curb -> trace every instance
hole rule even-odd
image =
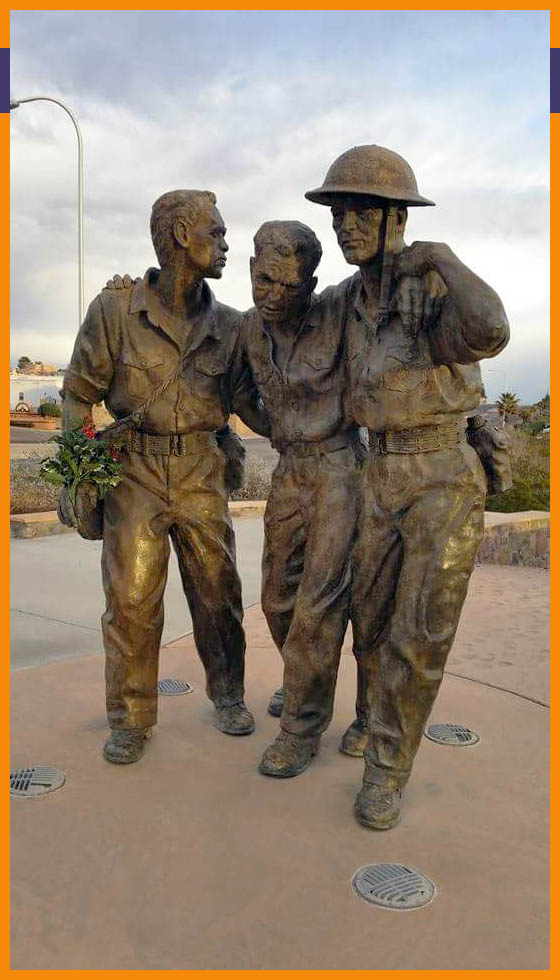
[[[477,556],[477,563],[483,563],[548,568],[550,545],[550,516],[549,512],[530,511],[507,514],[486,511],[484,537]],[[76,529],[67,527],[59,522],[56,511],[14,515],[10,515],[10,536],[16,538],[35,538],[65,533],[73,533]],[[266,500],[231,501],[228,506],[233,519],[263,517],[266,506]]]
[[[59,521],[56,510],[45,512],[10,515],[10,536],[14,538],[34,538],[65,533],[74,533],[75,529],[64,525]],[[257,517],[263,515],[266,507],[266,500],[230,501],[229,508],[232,518]]]

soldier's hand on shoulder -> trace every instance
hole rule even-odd
[[[397,279],[409,276],[422,276],[433,269],[437,270],[439,260],[453,253],[445,243],[416,241],[404,248],[402,252],[397,255],[395,263],[395,275]]]
[[[112,279],[108,280],[105,288],[115,290],[130,289],[134,284],[134,280],[126,273],[122,278],[119,274],[115,274]]]
[[[447,288],[443,280],[437,271],[432,269],[421,275],[405,275],[399,278],[393,303],[393,307],[400,315],[405,329],[413,335],[417,334],[420,330],[428,328],[438,316],[444,299],[447,293]]]

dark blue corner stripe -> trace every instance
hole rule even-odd
[[[9,112],[10,100],[10,48],[0,48],[0,113]]]
[[[560,48],[551,48],[550,53],[550,113],[556,113],[560,112]]]

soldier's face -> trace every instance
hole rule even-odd
[[[351,195],[341,195],[331,207],[333,227],[339,244],[346,260],[349,264],[363,265],[373,261],[378,254],[380,245],[380,234],[383,217],[383,209],[374,205],[366,206],[363,197]]]
[[[195,224],[188,229],[187,251],[189,263],[206,278],[220,278],[226,263],[226,254],[229,249],[225,239],[226,229],[222,218],[216,206],[210,206],[202,210]]]
[[[265,321],[275,324],[296,321],[305,312],[317,278],[307,275],[299,259],[295,256],[282,256],[273,249],[265,246],[257,258],[252,258],[250,262],[253,299],[256,306]]]

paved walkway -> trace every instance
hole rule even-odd
[[[249,738],[229,739],[212,726],[212,710],[203,693],[203,674],[190,636],[174,641],[162,650],[160,675],[184,678],[196,685],[195,694],[161,699],[159,725],[139,764],[119,769],[104,762],[99,753],[106,734],[103,706],[103,660],[97,655],[54,661],[12,674],[12,766],[52,764],[66,771],[67,783],[59,792],[36,800],[13,800],[13,969],[547,969],[547,781],[548,709],[538,702],[547,700],[547,573],[539,569],[477,567],[453,653],[431,721],[466,723],[482,736],[479,745],[469,748],[441,747],[424,739],[405,795],[402,822],[391,832],[376,834],[356,824],[351,807],[361,781],[362,763],[337,753],[337,740],[352,716],[356,670],[348,645],[342,658],[334,718],[311,769],[295,779],[272,781],[255,771],[261,752],[277,731],[277,722],[266,714],[266,700],[281,678],[280,665],[258,605],[247,610],[247,699],[256,716],[257,731]],[[360,866],[381,861],[402,861],[426,872],[439,889],[432,904],[414,912],[390,912],[367,905],[354,896],[349,881]]]
[[[99,652],[102,648],[100,617],[104,607],[100,566],[102,541],[86,541],[74,533],[43,538],[11,540],[11,667],[34,666],[52,660]],[[261,518],[243,518],[234,522],[237,542],[238,564],[243,584],[243,602],[246,607],[260,600],[260,558],[262,550],[263,526]],[[164,643],[191,631],[192,623],[180,579],[175,553],[172,548],[165,599]]]

